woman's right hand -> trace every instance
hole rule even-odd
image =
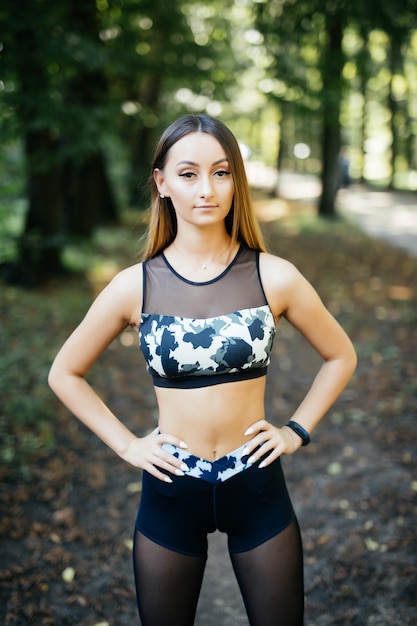
[[[162,449],[162,445],[166,443],[171,444],[185,450],[188,446],[182,441],[176,437],[168,434],[161,434],[157,428],[147,436],[140,438],[136,437],[132,439],[122,457],[126,461],[135,467],[138,467],[146,471],[158,479],[171,484],[172,479],[160,470],[164,470],[177,476],[183,476],[188,469],[185,463],[168,452]]]

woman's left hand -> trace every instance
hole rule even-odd
[[[265,467],[273,462],[283,454],[292,454],[301,447],[302,441],[291,429],[285,426],[281,428],[276,427],[265,420],[260,420],[249,427],[245,432],[245,436],[252,436],[246,447],[245,451],[249,456],[248,462],[252,464],[256,462],[267,453],[269,453],[267,457],[263,459],[258,468]]]

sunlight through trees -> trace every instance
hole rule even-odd
[[[148,174],[149,156],[159,131],[176,117],[190,110],[222,117],[246,147],[252,163],[321,176],[322,195],[317,207],[321,214],[333,217],[335,196],[340,185],[355,181],[400,189],[417,189],[417,0],[370,2],[338,0],[214,0],[210,2],[183,0],[167,5],[165,0],[64,0],[58,3],[48,0],[4,0],[0,16],[2,73],[0,80],[2,139],[0,163],[5,174],[0,181],[3,252],[0,262],[18,262],[22,269],[30,267],[35,279],[60,269],[62,250],[70,236],[90,237],[99,224],[117,222],[119,211],[127,207],[146,208],[147,199],[144,184]],[[309,155],[300,159],[299,145],[305,145]],[[268,192],[279,192],[273,184]]]

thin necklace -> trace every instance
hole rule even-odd
[[[208,269],[209,265],[213,264],[215,261],[213,260],[208,263],[203,262],[205,263],[195,262],[199,265],[200,269],[204,270]],[[173,240],[172,244],[173,246],[180,256],[189,261],[189,258],[179,250],[174,241]],[[219,257],[221,260],[230,247],[232,242],[230,241],[227,246],[225,250],[223,251]]]

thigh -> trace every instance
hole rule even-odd
[[[303,561],[301,538],[297,521],[293,519],[289,526],[273,537],[251,550],[231,555],[232,563],[242,594],[251,626],[303,626],[304,600]]]
[[[189,556],[207,557],[207,534],[214,531],[215,525],[213,506],[213,485],[203,480],[185,476],[181,477],[171,476],[173,483],[165,483],[145,472],[143,474],[141,500],[136,521],[136,528],[145,536],[162,546]]]
[[[141,620],[143,626],[193,626],[206,561],[205,557],[191,557],[168,549],[152,541],[136,530],[134,539],[133,558],[138,609]]]
[[[235,553],[251,549],[261,544],[286,528],[294,518],[294,512],[287,488],[279,458],[275,462],[262,469],[255,466],[242,472],[234,477],[219,485],[217,493],[217,516],[219,529],[227,533],[230,552]]]

